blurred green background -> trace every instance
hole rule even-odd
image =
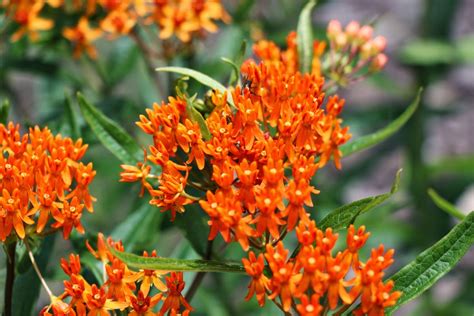
[[[469,0],[402,0],[398,1],[342,0],[338,1],[320,1],[313,15],[315,34],[322,38],[327,21],[338,18],[344,25],[353,19],[363,22],[375,21],[376,34],[384,35],[388,41],[389,64],[384,71],[369,80],[339,91],[347,100],[344,114],[345,124],[350,126],[354,138],[371,132],[388,124],[406,108],[420,86],[425,88],[422,104],[408,124],[395,136],[371,150],[343,159],[343,168],[340,172],[331,166],[317,173],[314,184],[322,193],[315,198],[314,218],[319,219],[328,211],[338,206],[364,197],[388,192],[397,169],[403,168],[401,190],[382,206],[358,219],[357,224],[365,224],[372,233],[368,248],[382,243],[397,250],[395,270],[410,261],[421,251],[446,234],[456,221],[433,204],[427,193],[430,186],[465,213],[474,209],[474,18],[474,2]],[[133,124],[146,107],[165,99],[171,92],[174,76],[154,73],[151,68],[166,65],[180,65],[199,70],[225,83],[232,70],[220,57],[235,58],[244,39],[251,43],[257,38],[266,37],[284,46],[286,34],[296,28],[298,15],[305,2],[292,0],[232,1],[222,0],[233,19],[232,23],[220,26],[219,32],[193,44],[192,48],[167,60],[146,59],[131,38],[121,38],[113,42],[105,40],[98,42],[99,57],[96,62],[83,57],[73,61],[66,42],[53,37],[33,45],[24,39],[12,44],[4,31],[0,35],[0,99],[9,98],[12,104],[12,119],[27,125],[47,125],[54,131],[73,136],[69,123],[70,115],[64,99],[79,91],[138,139],[144,147],[150,140]],[[59,259],[72,251],[84,252],[84,240],[100,231],[126,240],[129,251],[158,249],[158,255],[180,258],[199,258],[181,228],[191,224],[183,217],[177,219],[177,225],[170,224],[167,217],[138,197],[139,185],[119,183],[120,162],[100,145],[86,124],[80,119],[80,135],[91,145],[85,160],[93,162],[98,174],[92,185],[92,192],[97,198],[94,215],[86,214],[83,218],[88,236],[74,236],[72,244],[56,238],[53,249],[41,254],[47,277],[59,294],[63,275],[58,266]],[[474,252],[470,251],[455,269],[437,283],[431,291],[398,311],[398,315],[472,315],[474,310]],[[255,301],[243,302],[248,280],[241,277],[218,274],[208,274],[192,303],[197,315],[274,315],[279,312],[269,304],[262,310]],[[33,307],[36,311],[49,302],[30,271],[20,277],[29,281],[32,298],[39,296],[39,300]],[[224,257],[238,259],[243,255],[238,245],[231,245],[225,253]],[[194,231],[203,238],[207,235],[206,224],[200,223]],[[194,275],[187,273],[186,280],[190,283]],[[252,56],[249,47],[246,56]]]

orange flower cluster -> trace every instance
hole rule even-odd
[[[54,136],[49,129],[36,127],[30,129],[28,134],[21,135],[19,126],[10,122],[7,127],[0,123],[0,141],[2,152],[0,159],[0,240],[4,241],[10,236],[16,233],[19,238],[24,239],[26,235],[35,232],[42,233],[49,223],[52,230],[62,229],[64,238],[68,238],[73,228],[84,234],[84,229],[80,222],[84,208],[91,212],[93,211],[92,203],[95,199],[89,194],[89,186],[95,175],[92,164],[84,165],[80,160],[86,152],[87,146],[83,144],[81,139],[75,142],[71,139],[60,135]]]
[[[349,140],[348,127],[342,128],[339,116],[345,101],[337,96],[325,97],[322,89],[324,79],[317,74],[303,74],[298,71],[295,37],[292,33],[288,39],[289,48],[283,52],[274,44],[265,40],[255,45],[254,50],[263,62],[247,61],[241,68],[248,83],[235,87],[232,93],[234,108],[227,104],[227,96],[214,91],[211,98],[214,109],[205,120],[211,137],[204,140],[200,125],[187,114],[190,100],[170,98],[168,104],[154,105],[153,109],[148,109],[137,124],[144,132],[153,136],[154,143],[149,149],[147,160],[162,167],[162,174],[158,176],[159,186],[156,190],[147,180],[153,177],[149,173],[150,167],[144,164],[137,166],[123,166],[122,181],[141,181],[152,197],[151,203],[161,207],[162,211],[171,211],[173,220],[176,213],[184,212],[184,206],[195,201],[185,191],[186,185],[195,186],[194,182],[187,180],[191,170],[210,175],[205,181],[218,190],[201,187],[206,193],[206,199],[200,201],[201,206],[210,217],[209,224],[211,228],[209,239],[214,239],[219,232],[227,242],[237,239],[245,250],[250,244],[264,244],[267,231],[275,241],[294,228],[299,219],[309,219],[305,206],[312,206],[311,195],[319,192],[309,183],[317,169],[324,166],[332,156],[339,169],[341,154],[337,147]],[[291,180],[285,173],[285,169],[291,170]],[[181,158],[184,153],[188,158]]]
[[[115,242],[109,237],[106,241],[103,235],[99,234],[97,244],[97,251],[87,244],[90,251],[97,259],[101,261],[104,269],[104,281],[103,285],[91,284],[81,275],[82,268],[79,255],[70,254],[69,260],[61,259],[61,266],[64,272],[68,275],[69,279],[64,282],[64,292],[57,297],[52,297],[52,303],[43,309],[40,315],[53,315],[62,316],[109,315],[113,311],[123,311],[132,316],[141,316],[164,315],[168,312],[172,315],[187,315],[193,310],[181,293],[185,286],[182,273],[174,271],[165,277],[165,282],[161,279],[169,272],[154,270],[144,270],[134,271],[111,253],[108,246],[120,252],[125,251],[121,242]],[[157,257],[156,250],[149,254],[145,251],[144,256]],[[161,301],[162,303],[158,313],[152,311]],[[159,293],[151,294],[156,289]]]
[[[41,13],[46,10],[48,6],[67,14],[73,13],[75,17],[79,12],[81,16],[76,26],[63,29],[63,36],[75,45],[74,56],[78,57],[85,51],[90,57],[95,58],[97,53],[92,43],[104,34],[108,34],[111,39],[126,35],[138,24],[145,26],[154,25],[159,28],[159,38],[168,39],[174,35],[183,42],[189,42],[194,34],[201,34],[205,31],[216,32],[218,28],[214,21],[221,20],[227,22],[231,20],[219,0],[171,0],[157,1],[127,0],[123,1],[103,0],[74,1],[70,2],[59,0],[14,0],[1,2],[0,7],[5,7],[7,16],[11,18],[19,28],[12,36],[12,40],[16,41],[26,34],[34,41],[38,39],[39,31],[51,30],[55,24],[54,20],[40,17]],[[91,27],[91,23],[97,26]]]
[[[288,258],[288,251],[280,240],[275,247],[268,243],[264,252],[256,256],[254,252],[249,252],[249,258],[243,260],[246,271],[252,278],[246,299],[250,299],[255,294],[260,306],[264,305],[266,296],[273,301],[279,297],[283,311],[289,311],[292,306],[298,311],[299,315],[316,316],[321,314],[325,305],[332,311],[342,302],[341,310],[349,307],[361,296],[361,306],[353,312],[357,315],[384,315],[384,309],[395,304],[401,293],[397,291],[392,291],[394,285],[392,280],[384,283],[382,279],[384,272],[393,262],[393,250],[384,251],[383,245],[376,249],[372,250],[370,257],[365,263],[359,260],[358,252],[364,245],[369,235],[363,226],[357,230],[351,225],[348,230],[346,242],[347,248],[333,256],[333,252],[338,236],[329,228],[324,232],[316,228],[315,221],[301,222],[296,229],[296,233],[301,249],[295,258]],[[271,273],[269,277],[264,273],[265,267],[265,261]],[[324,296],[326,301],[322,302]]]
[[[330,42],[330,54],[329,52],[330,69],[329,73],[331,78],[335,80],[340,84],[344,85],[352,81],[356,81],[368,74],[378,72],[386,65],[388,58],[383,52],[386,48],[387,42],[383,36],[377,36],[373,38],[373,28],[368,25],[361,26],[357,21],[351,21],[343,30],[339,21],[335,20],[331,20],[327,29],[327,36]],[[363,74],[365,67],[368,70]]]

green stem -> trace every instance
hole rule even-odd
[[[202,282],[207,272],[198,272],[195,277],[185,297],[188,302],[190,302],[194,296]],[[206,254],[205,255],[204,259],[207,260],[211,259],[212,253],[213,240],[209,240],[207,244]]]
[[[7,251],[6,262],[7,272],[5,285],[4,302],[4,310],[5,316],[12,316],[13,291],[15,276],[15,262],[16,246],[17,244],[15,240],[7,246]]]

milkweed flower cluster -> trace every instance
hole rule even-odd
[[[10,236],[15,235],[22,239],[30,233],[42,233],[49,224],[51,230],[62,230],[64,238],[68,238],[73,228],[84,234],[84,229],[81,223],[83,210],[93,211],[92,203],[95,199],[89,194],[89,186],[96,173],[91,163],[85,165],[80,161],[87,149],[87,145],[83,144],[81,138],[75,142],[70,138],[59,135],[53,135],[49,129],[36,127],[30,128],[28,133],[22,135],[19,126],[11,122],[6,126],[0,123],[0,141],[2,152],[0,159],[0,240],[4,241]]]
[[[193,310],[181,293],[185,286],[182,273],[143,269],[135,271],[120,260],[110,251],[109,247],[118,252],[124,252],[124,247],[120,241],[116,242],[99,234],[97,241],[97,250],[88,244],[89,251],[102,263],[104,275],[103,284],[90,284],[82,274],[80,255],[70,254],[69,260],[61,259],[61,267],[68,277],[64,282],[64,292],[58,296],[52,298],[51,304],[44,308],[40,314],[45,316],[49,315],[66,316],[76,315],[80,316],[89,315],[108,315],[112,312],[122,311],[131,316],[167,315],[168,311],[172,315],[187,315]],[[158,257],[155,250],[149,255],[146,251],[142,254],[146,257]],[[154,312],[154,307],[159,307],[158,313]]]
[[[360,25],[357,21],[352,21],[343,28],[340,22],[336,20],[331,20],[328,25],[327,30],[327,35],[330,45],[329,57],[328,58],[329,68],[328,72],[330,77],[341,85],[346,85],[351,82],[359,80],[384,68],[389,58],[383,53],[387,45],[386,37],[380,36],[373,37],[373,28],[368,25]]]
[[[246,299],[250,299],[255,294],[260,305],[264,305],[266,296],[274,301],[278,296],[284,311],[289,311],[293,305],[300,315],[315,316],[321,314],[324,308],[323,297],[325,297],[327,309],[334,310],[342,302],[342,308],[347,307],[354,303],[357,298],[361,297],[360,307],[353,312],[357,315],[384,315],[384,309],[395,304],[402,292],[392,290],[394,285],[393,281],[383,282],[382,278],[386,269],[393,263],[393,250],[384,251],[384,245],[372,250],[370,257],[365,263],[359,260],[358,252],[364,245],[369,235],[363,226],[357,230],[351,225],[348,230],[346,242],[347,248],[334,254],[334,250],[338,237],[330,227],[323,232],[317,228],[314,221],[305,222],[301,221],[296,230],[297,238],[301,248],[295,257],[288,258],[289,252],[280,240],[275,246],[267,244],[265,250],[257,256],[253,251],[249,252],[249,258],[243,260],[246,271],[252,278]],[[269,278],[264,272],[266,264],[271,272]]]
[[[160,39],[170,39],[173,35],[183,42],[189,42],[194,35],[200,35],[206,32],[216,32],[218,28],[215,22],[220,20],[228,23],[230,18],[219,0],[176,0],[154,1],[132,0],[119,1],[107,0],[70,1],[56,0],[20,0],[18,1],[2,1],[0,6],[6,8],[6,15],[16,24],[16,30],[11,37],[14,42],[27,34],[33,42],[39,38],[39,32],[53,29],[56,23],[55,19],[43,17],[43,12],[51,12],[65,14],[71,18],[77,24],[66,27],[62,30],[62,35],[74,45],[74,56],[78,57],[84,52],[94,59],[97,55],[93,42],[104,35],[111,39],[129,35],[136,25],[158,27]]]
[[[309,73],[300,72],[296,34],[291,32],[287,38],[287,47],[284,51],[272,42],[263,40],[254,45],[253,50],[259,60],[246,60],[241,67],[242,83],[230,88],[225,92],[210,91],[204,101],[197,101],[179,89],[177,98],[170,97],[167,103],[155,104],[142,115],[137,125],[154,139],[148,149],[144,161],[135,166],[122,165],[121,181],[128,182],[141,181],[143,193],[146,189],[151,195],[150,203],[161,208],[162,212],[170,212],[172,220],[190,204],[197,202],[209,217],[210,232],[208,238],[212,241],[219,233],[226,242],[238,241],[245,251],[250,251],[249,258],[243,260],[247,272],[252,278],[247,299],[255,293],[260,304],[268,297],[274,301],[279,297],[281,309],[287,311],[293,306],[301,315],[318,315],[322,310],[320,297],[328,297],[328,308],[335,309],[341,300],[348,307],[360,296],[363,302],[356,313],[382,316],[384,308],[395,304],[401,293],[392,291],[393,282],[382,283],[383,272],[393,261],[393,249],[385,252],[383,246],[373,251],[370,259],[364,263],[360,261],[357,252],[364,244],[368,236],[362,227],[356,233],[354,227],[349,228],[348,248],[335,255],[331,254],[338,236],[329,229],[324,232],[317,229],[306,208],[312,206],[312,196],[319,193],[311,181],[316,172],[333,159],[336,167],[341,168],[339,147],[351,138],[340,117],[345,101],[337,95],[327,95],[323,74],[325,42],[314,41],[313,58]],[[282,241],[295,227],[301,250],[290,259]],[[161,175],[152,175],[152,164],[161,167]],[[188,194],[199,190],[206,194],[197,197]],[[356,277],[347,279],[351,273]]]

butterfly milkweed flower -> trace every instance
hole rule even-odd
[[[87,150],[87,145],[83,144],[81,138],[75,142],[70,138],[52,134],[48,128],[41,129],[37,126],[29,129],[28,133],[21,135],[19,126],[11,122],[6,126],[0,123],[0,141],[2,152],[0,159],[0,193],[0,240],[5,241],[11,234],[16,234],[20,239],[24,239],[28,232],[35,232],[40,235],[48,226],[50,230],[62,230],[64,238],[68,238],[73,228],[84,234],[84,229],[81,223],[83,210],[93,211],[92,204],[95,199],[89,192],[89,186],[96,174],[91,164],[85,165],[80,161]]]

